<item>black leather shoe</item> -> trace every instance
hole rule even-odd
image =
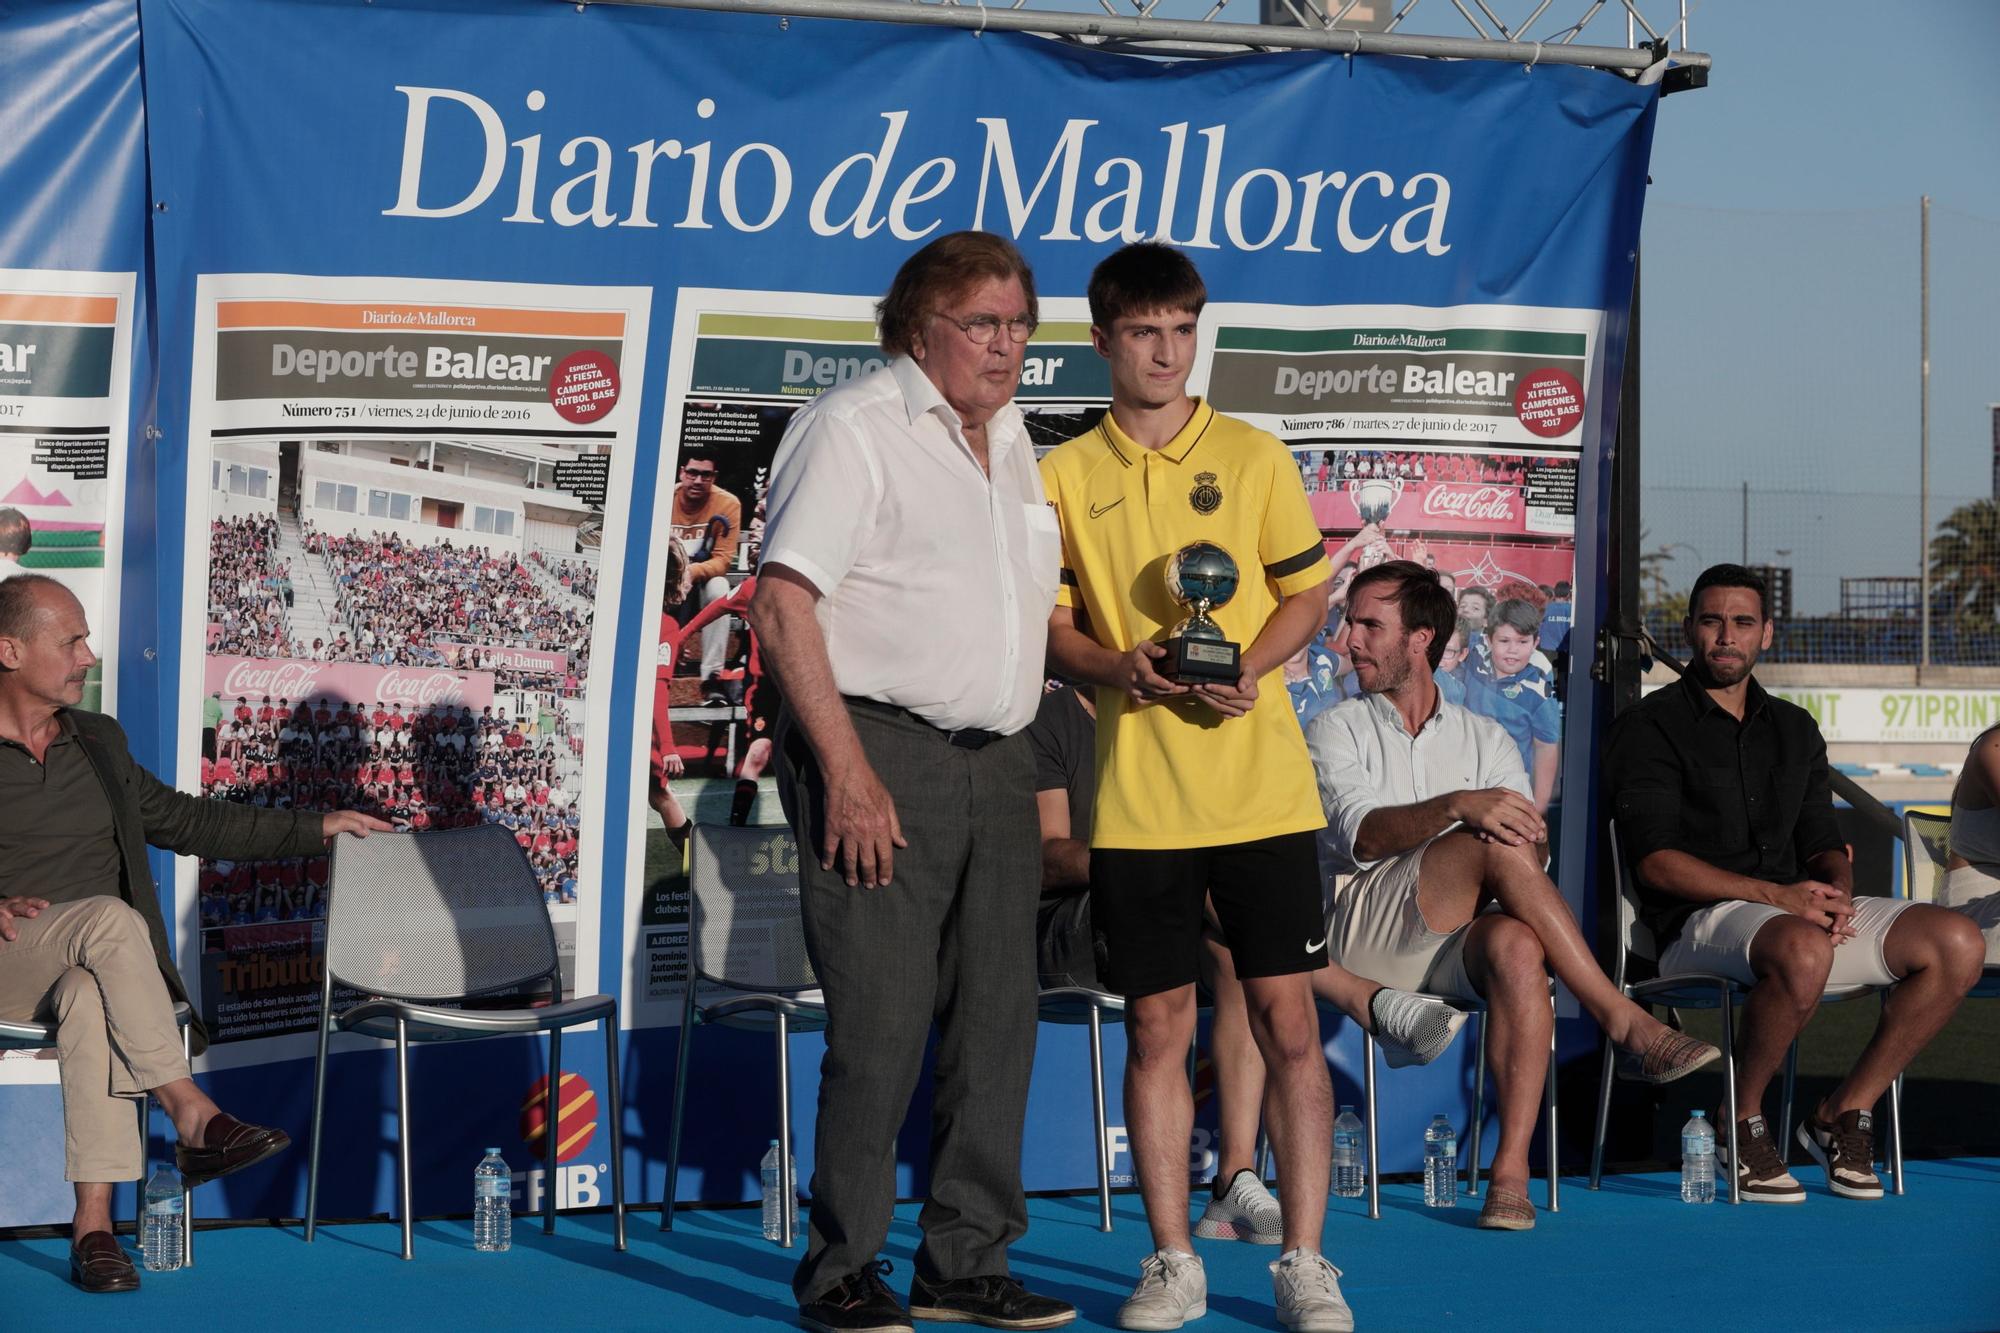
[[[1066,1325],[1076,1318],[1076,1308],[1068,1302],[1028,1292],[1020,1281],[1008,1276],[983,1276],[933,1282],[918,1274],[913,1275],[910,1293],[910,1312],[914,1318],[927,1321],[972,1323],[991,1328],[1025,1330],[1047,1329]]]
[[[799,1320],[802,1327],[822,1333],[914,1333],[909,1314],[887,1286],[883,1276],[893,1268],[889,1262],[877,1260],[845,1278],[816,1299],[800,1307]]]
[[[219,1111],[209,1122],[203,1134],[208,1143],[200,1148],[181,1145],[176,1146],[176,1164],[188,1188],[222,1177],[262,1161],[290,1146],[290,1135],[279,1129],[246,1124]]]
[[[139,1275],[131,1259],[110,1232],[100,1230],[87,1233],[73,1242],[70,1254],[70,1277],[82,1291],[92,1293],[135,1292],[140,1284]]]

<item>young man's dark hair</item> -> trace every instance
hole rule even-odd
[[[1568,600],[1572,594],[1572,584],[1568,581],[1559,581],[1554,585],[1553,594],[1554,598],[1558,600]]]
[[[963,295],[984,280],[1018,279],[1026,298],[1028,319],[1037,321],[1039,312],[1033,274],[1026,260],[1009,240],[988,232],[962,231],[938,237],[905,262],[876,308],[882,350],[892,355],[911,355],[923,321],[938,311],[938,307]]]
[[[1425,655],[1432,671],[1438,669],[1450,638],[1459,622],[1454,599],[1438,583],[1432,571],[1412,561],[1394,560],[1375,566],[1356,576],[1350,586],[1348,606],[1352,608],[1361,594],[1372,589],[1380,589],[1379,595],[1397,605],[1406,631],[1429,630],[1433,633]]]
[[[1108,331],[1117,318],[1159,312],[1185,312],[1198,316],[1208,299],[1205,284],[1194,264],[1178,250],[1159,242],[1145,242],[1126,246],[1096,265],[1086,291],[1093,325]]]
[[[683,467],[691,461],[700,460],[720,465],[720,454],[714,444],[691,442],[682,446],[680,453],[680,462]]]
[[[1724,563],[1709,567],[1698,576],[1689,597],[1688,612],[1690,620],[1695,615],[1703,592],[1712,587],[1742,588],[1754,591],[1758,595],[1761,617],[1768,618],[1768,592],[1765,580],[1753,570],[1737,564]]]
[[[1488,632],[1502,625],[1508,626],[1521,633],[1532,636],[1539,632],[1542,617],[1541,612],[1532,602],[1525,599],[1511,598],[1498,603],[1492,614],[1487,627]]]

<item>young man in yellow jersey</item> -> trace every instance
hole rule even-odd
[[[1268,1127],[1279,1161],[1284,1253],[1272,1267],[1279,1321],[1291,1329],[1352,1329],[1335,1268],[1318,1253],[1329,1178],[1330,1090],[1313,999],[1313,973],[1328,966],[1315,833],[1325,825],[1311,764],[1283,682],[1282,665],[1321,629],[1330,570],[1295,463],[1276,438],[1220,414],[1186,392],[1206,289],[1192,263],[1167,245],[1130,245],[1100,263],[1089,284],[1093,346],[1109,362],[1113,407],[1096,429],[1051,451],[1040,467],[1063,537],[1062,583],[1049,627],[1049,656],[1056,672],[1097,687],[1096,798],[1090,841],[1091,913],[1105,948],[1108,983],[1127,996],[1126,1122],[1155,1246],[1118,1321],[1127,1329],[1173,1329],[1206,1311],[1206,1276],[1191,1249],[1186,1162],[1193,1110],[1183,1066],[1195,1025],[1204,895],[1210,896],[1243,986],[1251,1029],[1269,1072]],[[1188,615],[1168,594],[1163,569],[1178,549],[1197,540],[1223,547],[1240,571],[1235,597],[1211,614],[1243,654],[1239,678],[1183,684],[1162,675],[1168,631]],[[1346,1002],[1371,1028],[1390,1025],[1369,1007],[1380,988],[1341,973]]]

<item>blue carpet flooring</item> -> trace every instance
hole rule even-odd
[[[1799,1170],[1811,1193],[1805,1206],[1683,1206],[1673,1176],[1617,1176],[1598,1194],[1566,1179],[1561,1212],[1523,1235],[1475,1231],[1476,1208],[1426,1211],[1417,1185],[1386,1187],[1381,1221],[1369,1223],[1356,1200],[1331,1201],[1325,1250],[1347,1272],[1342,1284],[1362,1330],[1477,1330],[1876,1329],[1992,1330],[2000,1327],[2000,1160],[1913,1162],[1906,1196],[1859,1204],[1826,1195],[1816,1168]],[[612,1252],[608,1216],[563,1220],[553,1240],[518,1218],[514,1250],[498,1256],[473,1252],[467,1222],[420,1225],[415,1263],[398,1260],[396,1228],[376,1223],[328,1228],[311,1248],[291,1229],[246,1228],[199,1233],[196,1269],[148,1276],[137,1295],[86,1297],[66,1284],[66,1240],[0,1242],[0,1326],[10,1330],[253,1327],[286,1329],[570,1329],[723,1330],[791,1327],[793,1312],[786,1280],[797,1255],[762,1240],[754,1209],[683,1212],[669,1237],[656,1231],[656,1214],[634,1214],[629,1254]],[[1107,1327],[1148,1243],[1136,1197],[1118,1197],[1114,1234],[1098,1233],[1094,1197],[1031,1200],[1031,1230],[1014,1252],[1017,1276],[1080,1307],[1079,1327]],[[1192,1326],[1203,1333],[1274,1328],[1267,1264],[1274,1248],[1198,1241],[1209,1274],[1210,1315]],[[901,1292],[918,1237],[914,1206],[899,1208],[887,1250]]]

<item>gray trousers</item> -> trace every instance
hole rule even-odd
[[[869,761],[893,798],[908,847],[896,851],[893,881],[874,890],[846,886],[839,869],[820,870],[825,788],[802,731],[785,711],[778,733],[780,797],[799,841],[805,938],[829,1010],[818,1106],[808,1245],[792,1284],[803,1305],[874,1260],[885,1241],[895,1200],[897,1136],[917,1082],[931,1025],[937,1026],[928,1195],[918,1220],[924,1239],[915,1266],[933,1281],[1008,1273],[1007,1248],[1028,1225],[1020,1171],[1023,1122],[1037,1026],[1034,927],[1040,872],[1039,829],[1033,797],[1033,759],[1024,733],[972,750],[953,747],[939,732],[907,714],[851,703],[849,711]]]

